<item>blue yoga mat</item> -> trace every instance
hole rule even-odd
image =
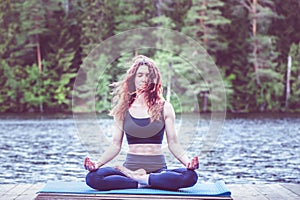
[[[227,189],[225,183],[222,181],[218,181],[213,183],[201,183],[199,182],[192,187],[186,188],[181,189],[177,191],[171,191],[155,189],[148,188],[128,189],[123,189],[104,191],[100,191],[92,189],[83,182],[48,182],[43,189],[37,193],[53,193],[76,194],[126,194],[145,195],[149,194],[154,195],[171,195],[194,196],[222,196],[227,197],[231,196],[231,192]]]

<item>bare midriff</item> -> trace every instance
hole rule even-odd
[[[128,145],[129,148],[128,153],[132,154],[141,155],[162,155],[162,145],[160,144],[132,144]]]

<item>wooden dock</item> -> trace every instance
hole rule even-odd
[[[42,188],[43,188],[45,184],[0,184],[0,199],[3,200],[33,200],[37,196],[36,193],[38,191]]]
[[[291,184],[283,183],[281,184],[231,184],[225,185],[230,189],[232,193],[232,199],[237,200],[296,200],[300,200],[300,184]],[[46,198],[37,198],[36,192],[43,188],[45,184],[0,184],[0,200],[14,200],[53,199],[104,199],[104,197],[97,196],[81,198],[80,196],[72,196],[68,195],[54,196]],[[146,199],[145,196],[132,196],[128,195],[126,196],[119,196],[109,197],[109,199]],[[162,199],[161,197],[152,195],[153,196],[147,196],[149,200],[150,199]],[[168,197],[167,199],[173,199]],[[179,198],[183,200],[183,197]],[[184,197],[186,199],[190,198]],[[194,197],[190,199],[195,199]]]

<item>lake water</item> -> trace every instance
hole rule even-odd
[[[227,183],[244,183],[281,182],[300,183],[300,114],[278,114],[274,116],[266,114],[228,115],[213,148],[206,152],[201,152],[201,147],[204,140],[203,135],[209,128],[210,116],[200,115],[200,119],[192,115],[181,115],[182,120],[176,120],[176,127],[181,130],[190,129],[196,127],[192,133],[187,132],[183,137],[188,141],[184,146],[191,156],[201,154],[205,156],[200,160],[200,167],[198,171],[200,181],[214,181],[222,179]],[[51,181],[83,181],[86,173],[82,165],[83,159],[88,155],[95,157],[94,150],[85,146],[81,143],[84,139],[78,128],[78,124],[72,116],[31,116],[1,115],[0,120],[0,132],[1,136],[0,145],[1,152],[0,159],[0,183],[35,183]],[[108,145],[111,134],[112,119],[99,117],[97,121],[105,137],[101,144],[92,146],[101,152]],[[164,145],[169,168],[182,167],[171,155]],[[122,152],[110,165],[122,162],[126,153],[126,140]],[[87,118],[87,122],[82,121],[82,123],[89,123]]]

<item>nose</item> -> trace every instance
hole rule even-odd
[[[142,82],[145,83],[147,82],[147,76],[145,74],[142,78]]]

